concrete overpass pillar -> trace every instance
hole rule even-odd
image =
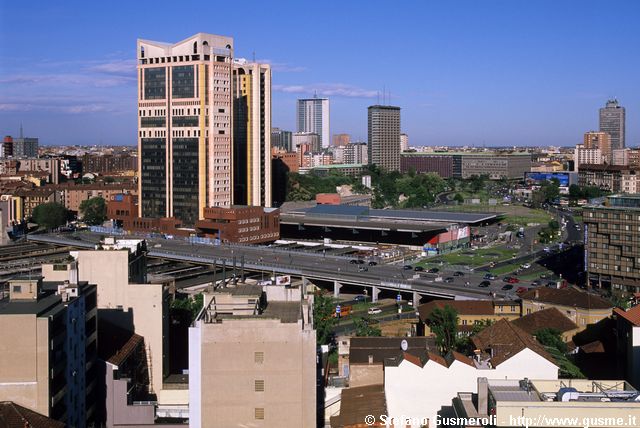
[[[419,293],[414,291],[413,294],[413,306],[417,311],[417,308],[420,303],[420,297]]]
[[[371,293],[372,303],[374,303],[378,302],[378,295],[380,291],[380,290],[378,287],[372,286]]]
[[[334,298],[339,298],[340,294],[340,289],[342,285],[337,281],[334,281]]]
[[[305,297],[307,296],[308,292],[307,293],[307,288],[309,283],[308,279],[304,276],[302,276],[302,296]]]

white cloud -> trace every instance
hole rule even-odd
[[[374,90],[369,90],[346,84],[332,83],[319,83],[321,84],[299,85],[273,85],[273,90],[279,92],[301,94],[312,94],[316,93],[320,96],[347,97],[352,98],[373,98],[377,96],[378,92]]]

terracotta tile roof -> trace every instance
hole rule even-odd
[[[638,305],[626,311],[620,308],[615,308],[613,313],[623,318],[632,324],[636,326],[640,326],[640,305]]]
[[[601,341],[597,340],[586,344],[579,347],[581,352],[589,354],[594,353],[604,353],[605,351],[604,345]]]
[[[463,354],[460,353],[456,351],[450,351],[445,357],[448,363],[448,367],[449,365],[450,367],[454,360],[456,360],[460,362],[468,365],[475,368],[475,366],[471,359]]]
[[[428,352],[427,355],[429,359],[445,367],[448,367],[447,360],[446,362],[445,358],[438,354],[432,352]]]
[[[571,287],[562,289],[549,288],[541,286],[530,290],[520,295],[521,299],[563,306],[575,307],[587,309],[609,309],[614,306],[607,300],[593,294],[581,291]]]
[[[61,422],[51,419],[43,415],[21,406],[10,401],[0,402],[0,427],[5,428],[64,428],[65,424]]]
[[[386,361],[393,360],[397,364],[401,361],[403,352],[401,348],[401,342],[406,339],[408,346],[407,351],[422,359],[426,359],[427,350],[436,350],[435,339],[431,337],[350,337],[349,354],[349,364],[368,364],[370,354],[373,358],[373,364],[381,364]]]
[[[458,301],[452,300],[434,300],[418,307],[418,311],[421,321],[425,322],[431,313],[437,308],[442,309],[446,306],[449,306],[456,310],[459,315],[495,315],[493,301],[489,300],[462,300]]]
[[[576,324],[555,307],[551,307],[543,310],[534,312],[523,317],[511,321],[512,324],[520,328],[527,333],[533,335],[538,331],[545,328],[552,328],[562,333],[579,328]]]
[[[412,363],[421,368],[425,365],[423,361],[419,356],[413,355],[407,352],[404,352],[402,356],[404,360],[408,361]]]
[[[356,426],[363,426],[366,415],[378,415],[387,414],[386,398],[383,384],[377,385],[372,385],[343,389],[341,393],[340,415],[330,417],[330,423],[332,428],[338,428]]]
[[[491,349],[494,355],[490,359],[491,364],[495,367],[527,348],[538,354],[552,363],[557,364],[552,356],[529,334],[505,319],[501,319],[472,337],[472,341],[477,348],[483,352]]]

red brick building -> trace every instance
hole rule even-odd
[[[211,207],[204,209],[204,220],[196,221],[196,229],[205,236],[219,239],[223,242],[244,243],[259,243],[275,241],[280,237],[279,210],[272,208],[268,208],[249,206],[234,206],[230,208]]]
[[[229,208],[204,208],[204,219],[197,222],[195,229],[183,228],[180,221],[174,218],[143,218],[137,217],[137,196],[130,194],[112,195],[107,204],[107,215],[109,219],[114,221],[118,227],[131,232],[156,233],[179,236],[187,236],[194,235],[220,239],[224,242],[237,243],[256,243],[271,242],[279,239],[279,210],[270,208],[247,206],[236,206]]]

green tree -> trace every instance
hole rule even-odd
[[[553,231],[558,231],[560,228],[559,222],[555,220],[551,220],[548,224],[549,229],[550,229]]]
[[[69,212],[63,205],[53,202],[39,205],[33,210],[32,216],[32,220],[42,228],[48,229],[52,229],[65,225],[69,217]]]
[[[318,291],[314,296],[313,310],[314,322],[317,335],[317,341],[318,345],[322,345],[329,344],[333,336],[333,329],[337,322],[337,319],[333,317],[333,314],[335,307],[333,299],[327,297]]]
[[[555,348],[562,353],[565,353],[567,349],[566,344],[562,339],[561,333],[557,330],[552,328],[544,328],[535,332],[535,335],[538,342],[545,346]]]
[[[194,321],[201,310],[203,306],[204,298],[202,292],[192,297],[189,296],[175,299],[171,302],[170,309],[170,314],[173,319],[181,321],[188,325]]]
[[[469,335],[458,339],[456,343],[456,349],[460,352],[467,354],[472,353],[475,347],[471,339],[473,336],[480,332],[485,328],[492,325],[494,321],[490,319],[484,319],[482,320],[478,320],[474,322],[472,329]]]
[[[82,216],[83,221],[91,225],[98,225],[103,223],[107,219],[106,210],[106,204],[105,200],[101,197],[95,197],[82,201],[80,205],[80,212]]]
[[[355,334],[359,337],[370,337],[374,336],[376,337],[380,337],[382,333],[380,329],[376,326],[372,326],[373,322],[368,315],[367,317],[362,317],[354,319]]]
[[[453,199],[456,202],[461,204],[464,203],[464,198],[461,193],[456,193]]]
[[[432,311],[427,320],[427,323],[436,337],[436,344],[443,355],[454,349],[457,341],[458,315],[456,310],[447,304],[443,309],[437,308]]]

